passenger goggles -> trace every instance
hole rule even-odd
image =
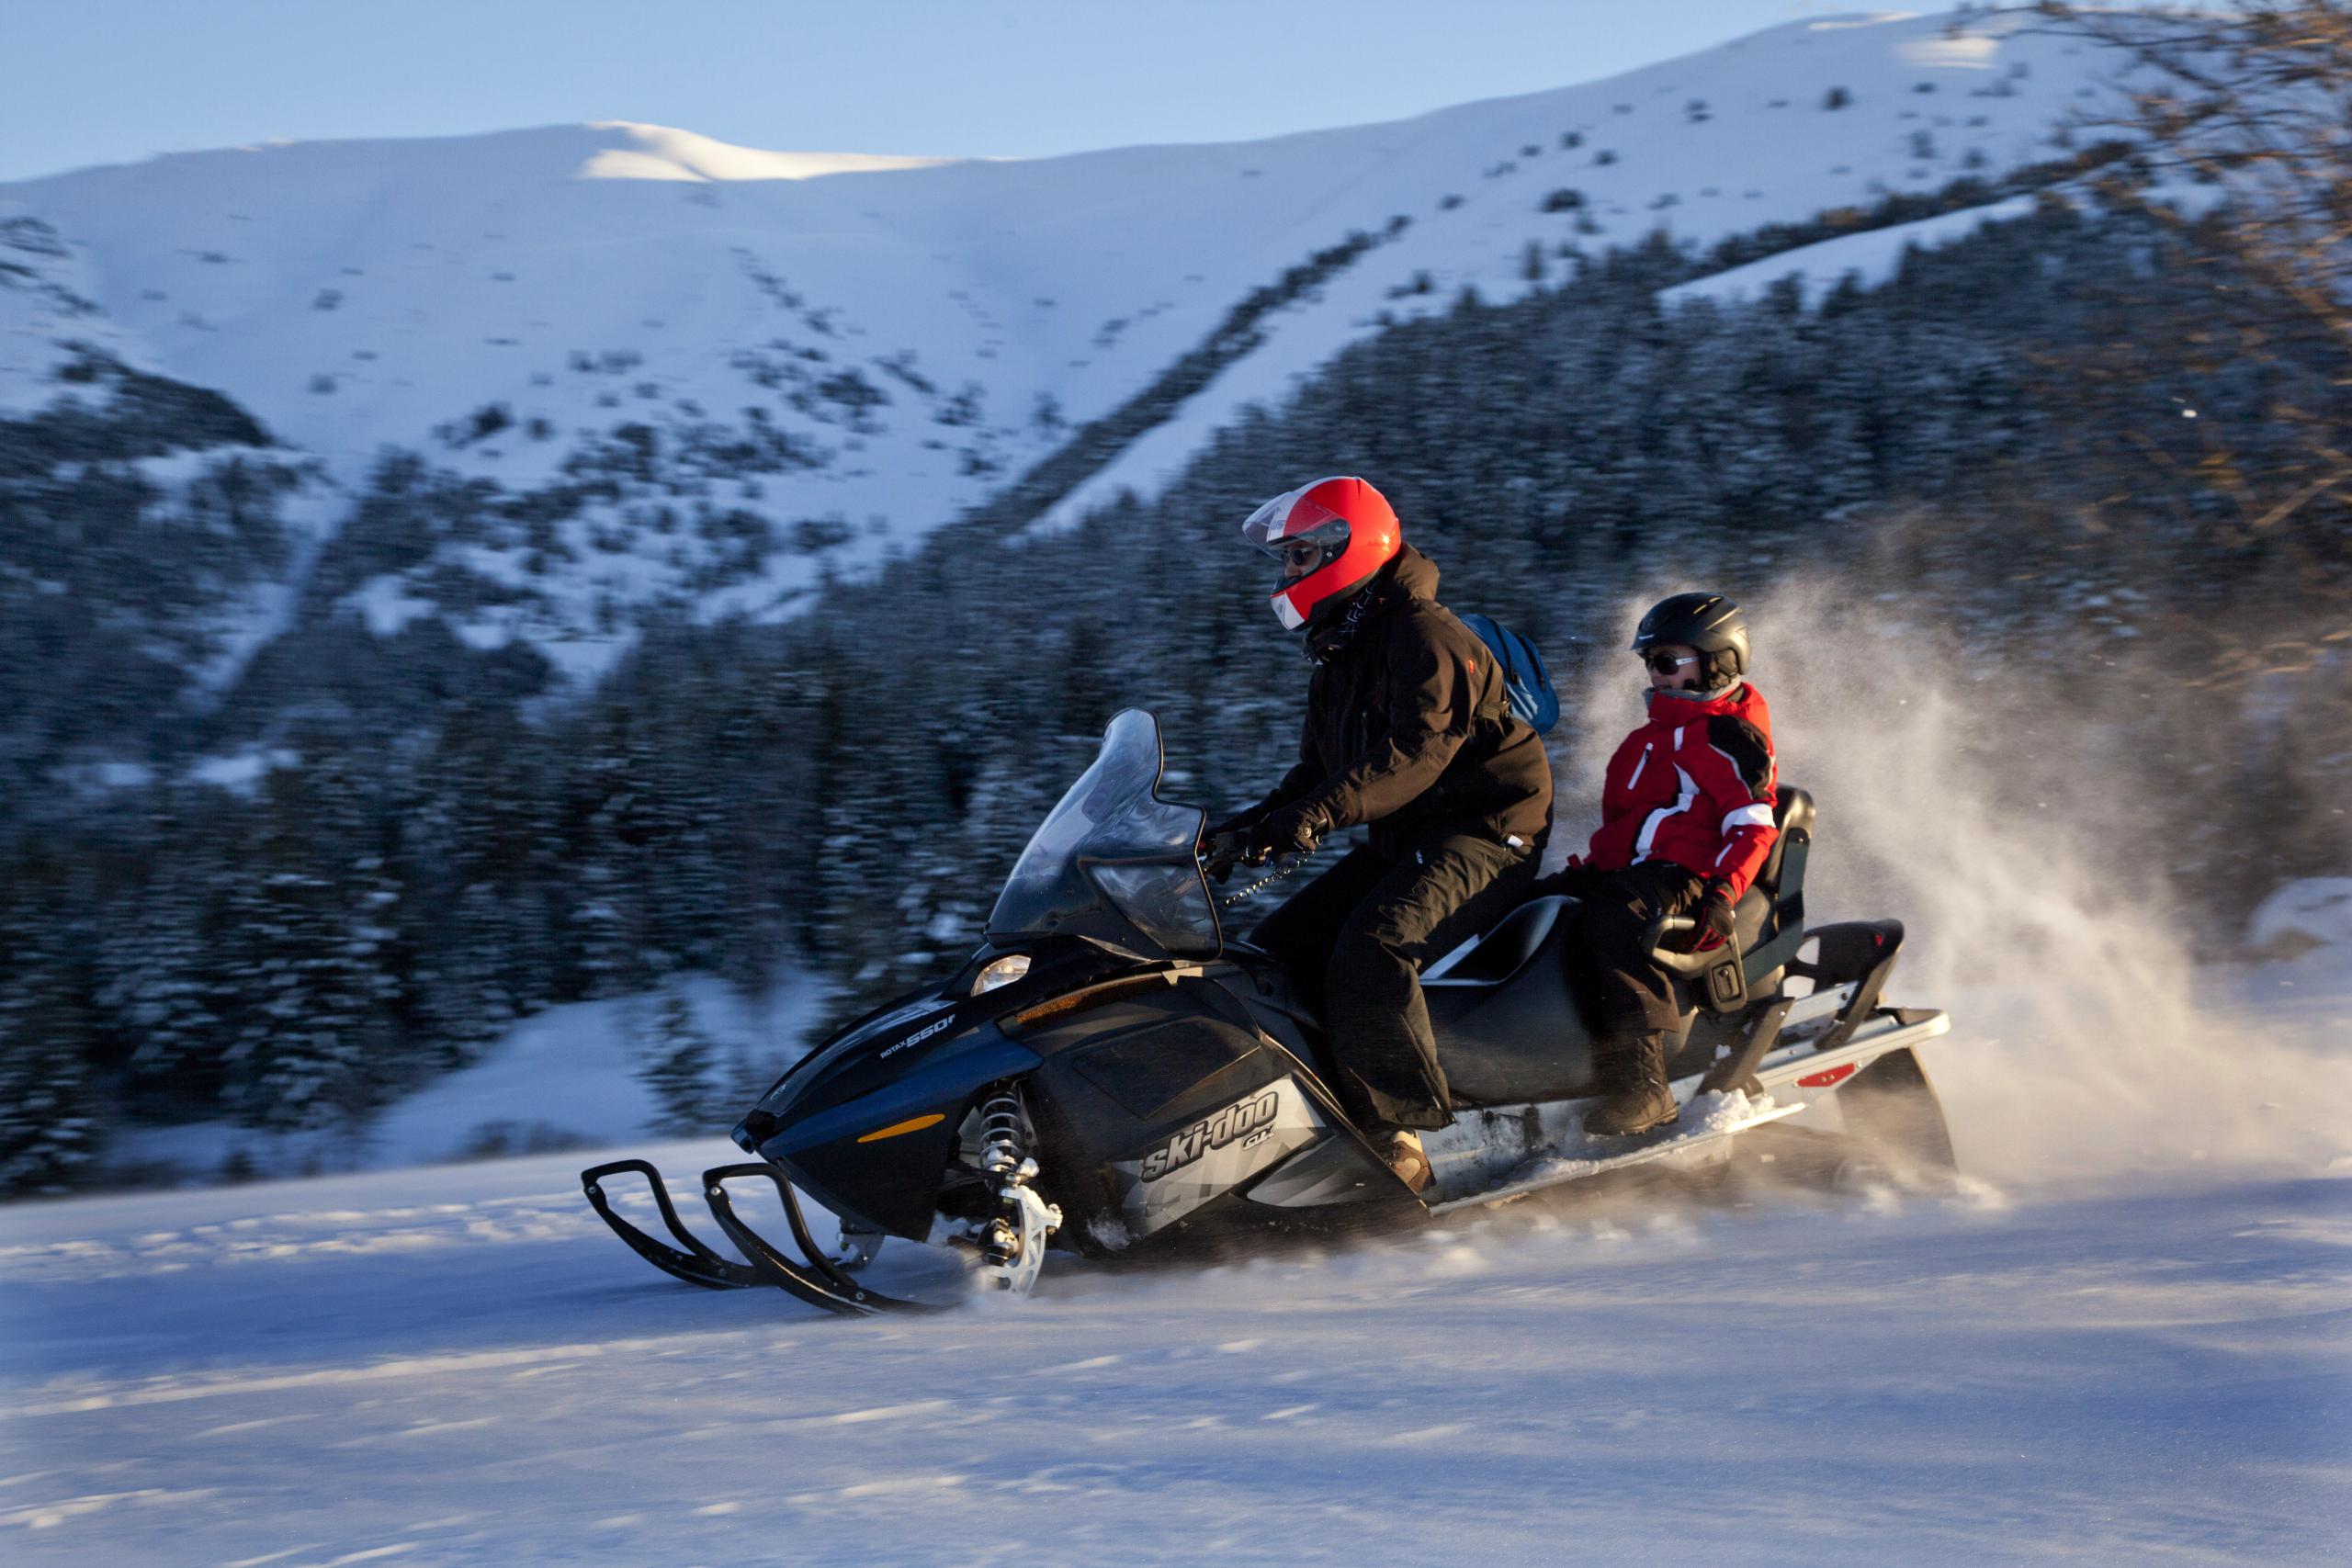
[[[1693,654],[1675,655],[1663,652],[1650,652],[1643,655],[1643,661],[1647,669],[1655,673],[1671,675],[1684,667],[1698,664],[1700,656]]]

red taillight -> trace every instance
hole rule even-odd
[[[1798,1087],[1823,1089],[1833,1087],[1854,1074],[1858,1069],[1858,1064],[1849,1063],[1796,1079]]]

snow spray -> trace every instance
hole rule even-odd
[[[2049,680],[1960,649],[1852,582],[1786,583],[1746,603],[1757,648],[1753,673],[1771,709],[1781,781],[1813,794],[1819,812],[1805,887],[1808,923],[1894,916],[1907,930],[1889,999],[1951,1011],[1953,1032],[1921,1053],[1943,1100],[1963,1169],[2003,1186],[2083,1190],[2197,1178],[2216,1169],[2315,1176],[2352,1152],[2352,1055],[2315,1051],[2314,1021],[2230,1005],[2211,973],[2196,967],[2189,923],[2162,876],[2163,847],[2142,801],[2146,786],[2110,733],[2052,694]],[[1647,686],[1635,660],[1600,655],[1583,671],[1565,709],[1578,719],[1574,750],[1555,759],[1559,799],[1555,854],[1578,849],[1598,817],[1598,791],[1608,752],[1642,718]],[[1599,647],[1623,646],[1646,604],[1701,583],[1676,580],[1621,604],[1622,637],[1593,628]]]

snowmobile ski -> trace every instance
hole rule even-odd
[[[793,1189],[782,1173],[767,1164],[740,1163],[712,1168],[704,1175],[704,1194],[720,1227],[744,1254],[763,1282],[775,1285],[804,1301],[842,1314],[937,1312],[944,1307],[892,1296],[859,1284],[815,1243]],[[770,1179],[776,1188],[796,1245],[808,1260],[807,1268],[795,1263],[745,1223],[735,1212],[724,1182],[741,1177]]]
[[[766,1165],[739,1164],[716,1168],[703,1173],[703,1193],[720,1228],[751,1262],[747,1265],[721,1256],[700,1241],[683,1224],[657,1168],[642,1159],[622,1159],[582,1171],[583,1190],[595,1211],[625,1243],[656,1267],[687,1282],[711,1289],[778,1288],[812,1305],[843,1315],[936,1311],[936,1305],[898,1298],[860,1284],[814,1240],[792,1188],[780,1172]],[[797,1263],[737,1215],[724,1182],[744,1176],[771,1179],[776,1186],[792,1235],[808,1262]],[[674,1248],[635,1226],[615,1212],[604,1183],[620,1173],[645,1177],[665,1227],[680,1245]]]
[[[582,1190],[595,1212],[628,1247],[659,1269],[690,1283],[711,1289],[752,1288],[767,1282],[753,1269],[713,1252],[684,1226],[657,1168],[646,1160],[627,1157],[582,1171]],[[605,1180],[620,1173],[645,1177],[665,1227],[680,1245],[675,1248],[649,1235],[616,1213],[605,1188]]]

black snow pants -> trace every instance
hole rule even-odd
[[[1560,888],[1581,897],[1579,942],[1571,948],[1589,994],[1597,999],[1600,1040],[1613,1042],[1675,1032],[1680,1023],[1669,974],[1652,961],[1643,940],[1654,917],[1687,914],[1699,903],[1706,883],[1699,874],[1668,861],[1648,861],[1619,871],[1579,877],[1573,871],[1563,874],[1564,881],[1574,877],[1576,885]]]
[[[1255,942],[1283,959],[1324,1019],[1340,1074],[1335,1089],[1350,1114],[1364,1131],[1442,1128],[1451,1121],[1450,1100],[1419,983],[1421,969],[1498,920],[1524,898],[1535,873],[1534,855],[1478,834],[1440,829],[1412,839],[1393,857],[1361,845],[1278,908],[1252,932]]]

